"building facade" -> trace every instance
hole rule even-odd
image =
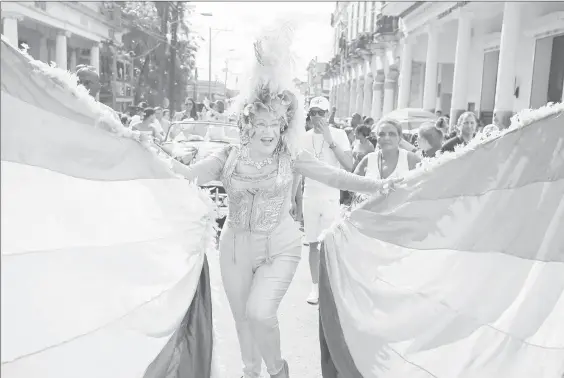
[[[32,1],[30,2],[1,2],[1,11],[4,35],[14,45],[21,47],[26,45],[31,56],[46,63],[54,62],[58,67],[72,71],[80,64],[92,65],[100,73],[102,88],[99,100],[116,109],[127,108],[133,101],[133,73],[130,57],[119,52],[123,34],[128,31],[122,26],[119,7],[110,2],[60,2]]]
[[[494,117],[499,125],[508,126],[511,116],[522,109],[537,108],[549,102],[561,102],[563,97],[564,77],[564,2],[464,2],[442,3],[387,3],[382,12],[388,15],[402,15],[402,56],[398,107],[421,107],[431,111],[438,110],[450,115],[453,124],[461,113],[468,110],[475,112],[485,124],[491,123]]]
[[[357,113],[361,115],[378,119],[396,107],[398,86],[397,81],[399,73],[399,43],[401,35],[398,22],[400,16],[389,16],[382,13],[384,2],[378,1],[368,2],[337,2],[331,19],[331,23],[334,31],[333,57],[329,63],[328,74],[330,86],[330,102],[337,107],[337,116],[342,118]]]
[[[371,94],[367,89],[369,81],[373,80],[371,115],[376,119],[395,108],[422,108],[433,112],[439,110],[444,114],[450,114],[451,123],[455,123],[463,111],[474,111],[485,125],[494,121],[501,126],[509,125],[511,115],[523,109],[540,107],[550,102],[562,102],[564,87],[564,2],[386,2],[375,6],[375,19],[385,20],[391,18],[399,22],[392,24],[393,33],[384,46],[377,46],[390,58],[374,68],[374,48],[360,54],[365,60],[355,64],[348,55],[335,57],[332,81],[332,96],[344,110],[339,113],[349,115],[354,111],[364,115],[368,114],[366,96]],[[371,20],[371,14],[362,16],[363,7],[358,3],[337,3],[333,19],[336,39],[335,50],[347,48],[365,24],[361,20]],[[364,106],[360,107],[362,80],[364,80]],[[352,29],[345,27],[352,22]]]
[[[331,89],[329,79],[326,74],[328,69],[328,63],[323,62],[319,62],[317,58],[313,58],[310,62],[307,67],[307,87],[305,95],[308,101],[314,97],[323,96],[329,98]]]

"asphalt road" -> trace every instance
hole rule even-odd
[[[283,357],[288,360],[289,364],[291,377],[308,378],[321,378],[318,330],[318,307],[310,305],[305,301],[311,289],[311,282],[308,264],[308,250],[305,246],[302,251],[302,258],[295,276],[287,294],[280,305],[279,316]],[[214,304],[214,314],[216,318],[216,326],[221,369],[222,371],[221,378],[240,378],[242,374],[242,366],[239,347],[234,323],[221,281],[218,256],[209,256],[210,273],[212,285],[215,289],[216,300]],[[263,364],[263,377],[269,377]]]

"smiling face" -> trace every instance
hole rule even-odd
[[[249,146],[250,149],[261,155],[268,156],[273,154],[280,140],[280,121],[273,112],[263,111],[258,111],[255,117],[250,137]]]
[[[460,135],[463,139],[468,140],[472,138],[475,132],[477,125],[477,120],[474,114],[470,113],[465,113],[459,118],[458,125],[458,131]]]
[[[384,122],[378,126],[377,133],[377,142],[382,150],[391,150],[398,149],[401,136],[398,129],[394,125],[390,123]]]

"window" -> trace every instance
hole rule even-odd
[[[44,11],[46,11],[47,3],[44,1],[34,1],[34,5],[35,7]]]
[[[368,29],[370,32],[374,32],[375,31],[376,15],[377,7],[377,3],[376,1],[372,1],[371,3],[370,18],[370,24]]]
[[[561,102],[563,99],[564,88],[563,90],[564,82],[564,35],[554,37],[552,45],[552,52],[550,60],[550,65],[548,85],[547,98],[547,102]]]

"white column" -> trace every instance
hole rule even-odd
[[[384,82],[380,80],[383,78],[383,74],[379,74],[376,78],[373,83],[373,89],[372,108],[372,112],[371,117],[377,122],[382,116],[382,93],[384,86]]]
[[[467,12],[461,12],[458,21],[457,43],[455,53],[453,88],[450,116],[450,121],[451,125],[456,124],[459,116],[467,109],[467,90],[468,84],[469,58],[471,46],[471,38],[472,20],[471,15]]]
[[[71,54],[70,59],[70,65],[69,70],[71,71],[75,71],[77,64],[77,49],[73,48],[72,47],[70,54]]]
[[[356,108],[355,112],[362,116],[366,116],[363,112],[364,96],[364,70],[363,63],[360,63],[357,68],[358,70],[356,90],[356,101],[355,99]]]
[[[495,109],[496,117],[502,122],[504,127],[509,126],[510,118],[513,113],[514,90],[515,72],[515,66],[518,41],[521,35],[520,28],[520,23],[521,3],[515,2],[504,2],[504,8],[501,36],[499,62],[498,66],[495,103]]]
[[[49,55],[47,43],[47,39],[45,36],[41,36],[43,37],[40,37],[39,48],[39,60],[44,61],[42,62],[48,63],[48,55]]]
[[[365,65],[365,79],[363,91],[364,91],[363,105],[363,109],[362,114],[368,117],[371,117],[372,91],[373,79],[373,75],[370,71],[370,64],[369,60],[366,60]]]
[[[100,48],[98,43],[96,43],[91,47],[90,54],[90,65],[95,69],[98,74],[100,74],[99,60],[100,58]]]
[[[357,69],[355,65],[354,64],[351,68],[350,92],[349,112],[348,116],[352,116],[352,114],[356,112],[356,95],[358,75],[357,74]]]
[[[3,18],[3,34],[9,41],[13,45],[17,48],[19,48],[18,43],[19,42],[18,35],[18,21],[21,17],[17,15],[9,14],[5,14]]]
[[[394,100],[395,88],[396,84],[395,79],[392,79],[388,73],[384,85],[384,100],[382,113],[384,117],[385,116],[394,110]]]
[[[437,28],[431,25],[428,30],[428,42],[426,58],[425,79],[423,103],[423,108],[434,113],[436,105],[437,87],[437,79],[438,71],[437,73],[438,53],[438,40],[439,32]]]
[[[347,117],[351,114],[349,114],[350,106],[350,88],[351,80],[350,67],[347,67],[345,73],[344,79],[343,100],[343,113],[342,117]]]
[[[401,64],[400,70],[398,96],[398,108],[400,109],[409,107],[409,103],[411,88],[412,66],[412,41],[407,36],[404,40],[400,64]]]
[[[58,67],[67,70],[67,35],[63,32],[56,35],[56,63]]]

